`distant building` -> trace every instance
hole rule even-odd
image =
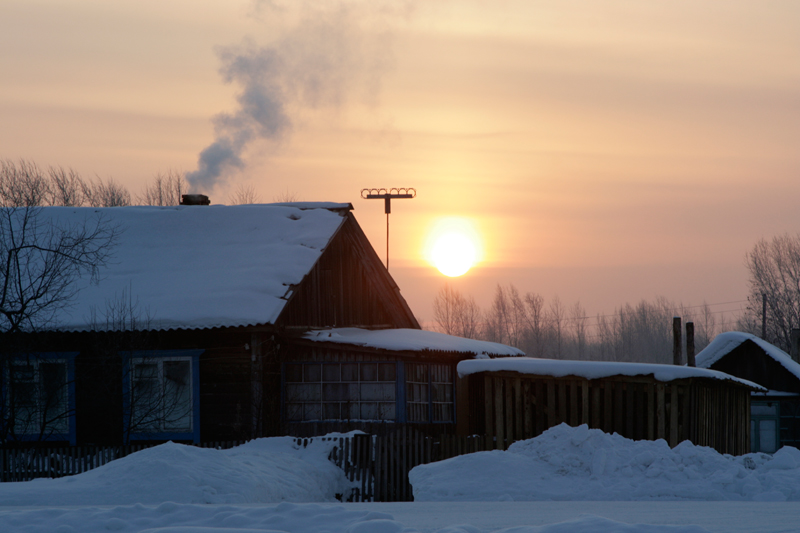
[[[800,364],[779,348],[753,335],[740,332],[728,332],[719,335],[703,350],[696,357],[697,367],[717,370],[752,381],[766,388],[768,392],[753,392],[751,404],[751,450],[771,453],[785,445],[800,447]]]

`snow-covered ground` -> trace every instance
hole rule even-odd
[[[634,442],[583,427],[560,426],[533,440],[518,443],[506,452],[485,452],[418,467],[411,473],[417,501],[413,503],[336,504],[335,495],[348,491],[348,483],[341,472],[326,460],[332,443],[318,440],[301,449],[288,438],[261,439],[224,452],[168,443],[118,460],[90,472],[68,478],[0,484],[0,532],[77,532],[244,533],[251,531],[373,533],[428,532],[451,533],[480,533],[499,530],[508,533],[627,532],[662,533],[772,531],[800,531],[800,452],[787,448],[772,456],[757,454],[734,458],[685,443],[672,450],[662,442]],[[541,500],[522,502],[511,499]]]

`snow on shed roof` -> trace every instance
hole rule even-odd
[[[284,307],[291,285],[299,283],[311,269],[332,237],[345,220],[344,213],[353,207],[349,204],[313,203],[273,205],[141,207],[91,208],[48,207],[42,209],[42,215],[58,223],[77,223],[99,216],[120,227],[121,233],[111,263],[100,272],[102,280],[96,286],[83,279],[74,306],[59,313],[55,322],[59,329],[74,331],[91,329],[93,310],[101,323],[108,303],[127,295],[138,304],[141,313],[153,318],[149,329],[187,329],[238,326],[274,323]]]
[[[726,332],[717,335],[710,344],[696,355],[696,363],[698,367],[709,368],[726,355],[748,340],[753,342],[769,356],[785,368],[800,380],[800,364],[792,360],[791,356],[779,348],[752,334],[741,332]]]
[[[435,332],[413,329],[403,329],[367,330],[359,328],[334,328],[307,332],[303,337],[313,341],[351,344],[375,348],[398,351],[419,351],[423,350],[470,353],[478,357],[499,356],[524,356],[523,352],[513,347],[497,343],[464,338]]]
[[[556,377],[574,376],[589,379],[599,379],[614,376],[644,376],[651,375],[657,380],[662,382],[695,377],[708,378],[739,383],[760,391],[767,390],[758,384],[717,371],[702,368],[657,364],[618,362],[581,361],[542,359],[524,357],[512,359],[470,360],[459,362],[457,368],[460,377],[480,372],[507,371]]]

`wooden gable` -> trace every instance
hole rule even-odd
[[[800,379],[778,362],[767,354],[764,350],[751,340],[746,340],[714,363],[710,368],[716,370],[757,383],[773,391],[790,392],[800,393]]]
[[[312,269],[294,289],[287,304],[275,324],[281,327],[383,327],[420,329],[420,326],[400,292],[399,288],[387,271],[352,214],[347,213],[345,221],[333,237]]]

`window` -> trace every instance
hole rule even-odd
[[[130,439],[171,439],[199,441],[199,390],[198,367],[200,350],[137,352],[129,360],[126,374],[128,390],[126,409],[126,433]]]
[[[454,422],[454,375],[452,366],[441,364],[428,364],[411,363],[406,364],[407,410],[408,422]]]
[[[283,366],[284,392],[284,411],[286,420],[291,422],[337,420],[357,420],[411,422],[454,422],[454,369],[452,365],[440,364],[393,362],[348,362],[344,363],[288,363]]]
[[[396,403],[397,363],[371,362],[353,362],[351,363],[296,363],[286,364],[284,368],[286,419],[292,421],[347,420],[366,420],[395,421],[397,416]]]
[[[6,411],[3,417],[8,425],[8,433],[13,439],[26,440],[68,440],[73,444],[75,440],[74,421],[74,358],[77,353],[41,353],[23,357],[11,359],[5,368],[4,391],[6,402]]]

